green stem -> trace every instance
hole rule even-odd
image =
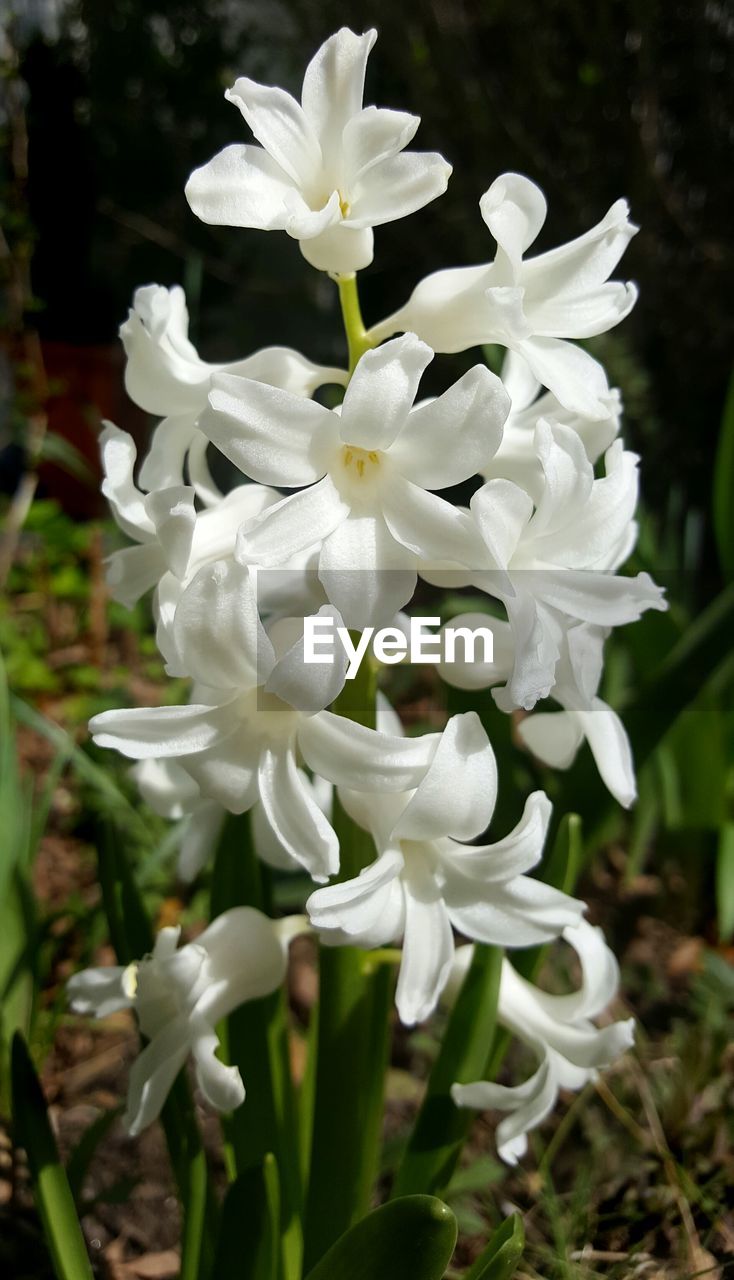
[[[345,1231],[368,1212],[379,1161],[392,984],[392,965],[371,965],[369,955],[353,947],[322,948],[320,954],[320,995],[311,1050],[316,1050],[313,1069],[310,1177],[305,1217],[305,1265],[307,1273]],[[350,820],[336,799],[334,825],[340,840],[341,857],[340,880],[352,878],[376,856],[370,837]],[[365,662],[355,680],[347,684],[334,709],[365,725],[375,726],[376,672]]]
[[[366,331],[361,312],[356,273],[349,275],[336,277],[344,326],[348,344],[349,362],[349,373],[352,374],[361,356],[374,345]]]
[[[439,1194],[447,1187],[456,1165],[473,1116],[455,1106],[450,1094],[453,1083],[466,1083],[483,1078],[495,1037],[497,1004],[503,951],[498,948],[476,946],[472,962],[447,1023],[439,1052],[428,1081],[427,1091],[393,1187],[393,1197],[416,1193]]]
[[[189,1162],[187,1171],[189,1179],[185,1201],[185,1207],[180,1274],[180,1280],[201,1280],[201,1268],[207,1210],[208,1188],[208,1177],[206,1159],[204,1148],[200,1146]]]
[[[238,1066],[247,1091],[244,1103],[232,1115],[226,1126],[236,1174],[261,1164],[270,1152],[276,1159],[281,1190],[281,1230],[283,1245],[283,1275],[290,1278],[299,1275],[302,1249],[300,1222],[301,1194],[296,1106],[289,1058],[287,994],[284,987],[269,996],[249,1002],[234,1011],[227,1020],[225,1036],[229,1061]],[[270,914],[271,892],[267,868],[257,859],[251,841],[249,814],[228,817],[217,851],[211,889],[211,919],[234,905],[251,905]]]

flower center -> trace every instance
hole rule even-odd
[[[351,210],[351,208],[348,200],[339,191],[339,201],[342,218],[348,218]]]
[[[342,460],[345,468],[360,479],[371,478],[374,474],[375,469],[380,466],[380,455],[378,451],[365,449],[351,445],[345,445],[342,450]]]

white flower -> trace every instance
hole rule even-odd
[[[554,673],[554,683],[548,694],[563,709],[559,711],[536,711],[516,722],[515,731],[528,748],[548,766],[564,769],[570,767],[582,742],[587,740],[601,777],[611,793],[623,807],[629,808],[636,798],[636,784],[630,743],[620,717],[598,696],[603,664],[603,643],[609,631],[583,623],[572,623],[563,627],[559,634],[559,656]],[[508,681],[512,678],[515,656],[512,630],[509,624],[479,612],[453,616],[448,626],[472,632],[491,627],[494,640],[493,662],[466,661],[459,648],[452,663],[441,661],[437,668],[446,683],[467,690],[485,689]],[[505,711],[513,710],[506,697],[500,700]]]
[[[584,904],[524,874],[540,860],[551,808],[543,792],[529,796],[521,822],[506,838],[493,844],[474,846],[457,842],[476,838],[489,823],[496,801],[496,768],[492,749],[475,712],[450,720],[428,773],[417,788],[400,796],[338,792],[346,809],[358,823],[373,834],[379,857],[356,878],[315,891],[306,903],[310,919],[325,943],[378,947],[404,938],[396,1001],[401,1020],[409,1026],[431,1015],[448,979],[454,955],[452,927],[477,940],[502,946],[528,946],[557,936],[565,925],[578,921]]]
[[[526,1134],[540,1124],[555,1106],[560,1088],[577,1091],[596,1078],[598,1068],[610,1065],[633,1044],[634,1026],[632,1018],[597,1029],[591,1019],[601,1014],[617,993],[619,978],[617,962],[604,941],[602,931],[584,921],[563,930],[563,938],[577,951],[582,969],[582,985],[577,992],[567,995],[549,995],[520,976],[507,959],[503,959],[497,1020],[533,1050],[541,1063],[534,1076],[514,1088],[483,1081],[452,1086],[451,1094],[457,1106],[506,1111],[511,1114],[497,1126],[498,1155],[509,1164],[515,1164],[528,1148]]]
[[[196,782],[176,760],[148,758],[138,762],[130,771],[144,800],[155,813],[172,821],[181,821],[182,829],[178,851],[177,874],[184,881],[191,882],[214,856],[228,811],[218,802],[204,798]],[[270,866],[283,870],[293,871],[298,869],[299,863],[281,842],[268,819],[260,801],[253,805],[251,812],[253,846],[258,857]],[[299,785],[310,794],[327,819],[331,817],[333,786],[324,779],[317,777],[310,779],[303,769],[298,769]]]
[[[362,106],[366,61],[378,34],[372,29],[360,37],[344,27],[324,43],[310,63],[304,77],[301,104],[283,90],[240,77],[225,96],[238,107],[261,147],[231,144],[189,177],[185,194],[194,213],[207,223],[285,231],[299,242],[306,260],[319,269],[339,274],[353,273],[371,263],[373,255],[373,228],[416,211],[445,191],[452,168],[438,153],[403,152],[420,124],[420,118],[397,111]]]
[[[488,571],[471,574],[474,584],[504,600],[515,643],[514,669],[506,690],[497,694],[498,706],[530,708],[553,688],[563,632],[569,621],[581,621],[608,628],[637,620],[646,609],[666,610],[661,590],[645,572],[633,578],[613,573],[628,556],[637,537],[634,516],[638,495],[637,455],[623,450],[622,441],[615,441],[605,455],[606,476],[596,479],[579,435],[570,427],[542,420],[536,426],[535,443],[544,481],[536,499],[509,480],[493,479],[474,494],[470,507],[483,541]],[[505,570],[512,590],[507,591],[495,577],[492,566]]]
[[[581,439],[589,461],[594,464],[618,436],[622,408],[619,390],[609,388],[602,367],[598,364],[598,386],[595,392],[600,402],[606,406],[607,413],[605,418],[590,418],[566,410],[552,393],[540,394],[541,386],[523,358],[512,351],[508,351],[503,362],[501,378],[511,400],[511,410],[504,427],[500,447],[481,472],[486,479],[501,477],[512,480],[538,501],[542,493],[544,478],[539,456],[535,446],[535,430],[540,419],[552,420],[575,430]]]
[[[252,907],[236,907],[218,916],[195,941],[177,949],[181,928],[164,928],[157,935],[153,954],[124,969],[120,967],[91,968],[73,976],[68,983],[69,1001],[74,1012],[102,1017],[124,1008],[133,1008],[146,1043],[130,1073],[125,1123],[129,1133],[135,1135],[157,1118],[175,1079],[191,1052],[194,1059],[198,1084],[207,1102],[218,1111],[230,1111],[241,1104],[246,1093],[237,1066],[226,1066],[215,1054],[219,1046],[216,1025],[242,1003],[270,994],[284,981],[287,965],[287,949],[290,939],[308,928],[304,917],[291,917],[274,922]]]
[[[259,619],[252,573],[233,562],[219,561],[200,570],[181,594],[167,629],[166,650],[171,670],[194,679],[193,705],[107,711],[92,718],[89,729],[99,745],[115,748],[133,759],[175,759],[195,779],[203,796],[238,814],[251,808],[259,799],[279,844],[316,879],[324,879],[338,869],[338,840],[298,765],[301,755],[313,772],[333,783],[370,791],[401,790],[418,785],[436,752],[441,735],[432,733],[417,739],[393,738],[325,710],[344,684],[346,660],[326,665],[305,665],[303,658],[302,620],[281,620],[267,635]]]
[[[169,820],[181,822],[183,827],[178,848],[177,873],[181,879],[188,882],[193,881],[212,856],[217,846],[227,812],[218,802],[204,799],[196,782],[176,761],[161,758],[141,760],[130,771],[146,804],[159,816]]]
[[[266,566],[278,565],[304,549],[320,543],[319,574],[329,598],[351,628],[387,624],[413,593],[419,559],[438,555],[471,565],[477,538],[466,515],[429,491],[461,482],[476,473],[498,446],[510,402],[500,382],[484,365],[476,365],[439,398],[414,407],[418,383],[434,353],[413,335],[406,335],[362,356],[350,381],[340,413],[258,383],[224,375],[214,376],[209,409],[200,420],[200,427],[226,456],[256,481],[288,487],[311,486],[282,500],[241,529],[237,559]]]
[[[438,352],[456,352],[485,343],[499,343],[521,354],[537,379],[570,411],[602,420],[609,411],[598,391],[607,384],[599,364],[581,348],[564,340],[597,336],[623,320],[638,296],[635,286],[607,280],[637,229],[629,222],[627,202],[619,199],[593,229],[567,244],[528,260],[522,258],[545,222],[547,207],[542,191],[526,177],[510,173],[497,178],[479,202],[482,215],[499,248],[492,264],[437,271],[418,284],[405,307],[370,331],[376,341],[402,330],[413,330]]]
[[[136,486],[132,477],[137,452],[132,437],[107,421],[99,438],[104,476],[102,491],[107,498],[115,521],[122,530],[139,545],[116,552],[107,560],[107,581],[114,599],[130,607],[168,571],[178,578],[184,578],[188,567],[196,518],[193,488],[176,485],[145,495]]]
[[[182,483],[185,465],[198,496],[209,505],[222,497],[211,477],[206,460],[207,439],[196,429],[197,418],[206,405],[212,373],[223,370],[270,384],[308,398],[324,383],[345,383],[347,372],[315,365],[295,350],[282,347],[265,348],[237,362],[213,364],[203,361],[188,337],[189,318],[183,289],[152,284],[137,288],[129,315],[119,332],[126,352],[125,386],[132,400],[148,413],[164,418],[154,432],[150,448],[140,470],[140,487],[150,492]]]

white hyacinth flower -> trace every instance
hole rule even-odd
[[[141,488],[150,492],[183,483],[185,465],[198,496],[209,506],[219,501],[221,494],[211,478],[206,459],[207,440],[197,429],[198,416],[205,407],[213,372],[226,371],[276,386],[307,398],[326,383],[346,383],[346,371],[316,365],[298,352],[286,347],[268,347],[235,362],[213,364],[202,360],[188,336],[189,318],[183,289],[179,286],[168,288],[153,284],[136,289],[129,315],[119,330],[127,358],[125,385],[131,399],[148,413],[165,419],[155,429],[149,450],[142,464],[139,479]]]
[[[515,722],[515,731],[532,753],[550,767],[569,769],[584,739],[588,742],[601,777],[610,792],[624,808],[630,807],[637,795],[632,751],[623,723],[615,711],[598,696],[603,666],[603,643],[609,631],[583,623],[570,623],[559,634],[559,655],[549,696],[562,710],[536,711]],[[490,625],[494,640],[492,661],[467,660],[459,647],[452,662],[440,661],[437,669],[446,683],[461,689],[475,691],[506,683],[511,679],[515,660],[515,649],[511,625],[480,612],[453,616],[448,626],[471,633],[484,631]],[[514,710],[503,697],[501,706],[505,711]]]
[[[510,480],[492,479],[472,496],[471,509],[485,549],[488,572],[471,574],[473,583],[504,600],[515,643],[514,668],[506,690],[497,694],[498,705],[508,710],[518,706],[530,710],[538,699],[547,697],[554,686],[563,633],[569,622],[579,621],[603,627],[618,626],[637,620],[646,609],[666,610],[661,590],[644,571],[631,578],[614,572],[628,556],[636,541],[637,527],[634,518],[638,494],[638,457],[616,440],[605,455],[606,476],[596,478],[578,433],[569,426],[541,420],[536,427],[535,446],[544,478],[536,500]],[[489,566],[505,570],[512,591],[505,591]]]
[[[582,971],[581,989],[569,995],[550,995],[520,976],[507,958],[503,960],[498,1007],[498,1021],[534,1051],[540,1064],[534,1075],[520,1085],[510,1087],[484,1081],[453,1085],[451,1093],[456,1105],[484,1110],[495,1109],[510,1113],[499,1123],[496,1136],[498,1154],[509,1164],[514,1164],[527,1152],[527,1132],[539,1126],[555,1106],[560,1089],[578,1090],[597,1077],[599,1068],[609,1066],[634,1043],[634,1021],[630,1019],[597,1028],[591,1020],[603,1012],[618,993],[619,975],[617,963],[600,930],[583,921],[564,929],[563,938],[577,951]]]
[[[458,352],[481,344],[498,343],[520,354],[536,377],[568,410],[593,419],[606,419],[609,410],[600,391],[607,383],[599,364],[583,349],[565,340],[586,338],[603,333],[619,323],[630,311],[637,297],[636,286],[608,280],[637,228],[629,221],[627,202],[619,199],[596,226],[568,244],[526,260],[523,256],[545,223],[547,205],[541,190],[525,176],[509,173],[497,178],[480,200],[481,215],[499,247],[491,264],[436,271],[418,284],[404,307],[370,331],[376,341],[402,330],[414,331],[438,352]]]
[[[168,572],[177,578],[184,578],[188,568],[196,520],[194,488],[176,485],[146,494],[135,485],[133,474],[137,451],[132,437],[109,422],[105,422],[100,440],[103,475],[102,492],[108,500],[112,514],[119,528],[138,545],[115,552],[107,561],[107,581],[113,598],[130,608]]]
[[[130,1135],[136,1135],[156,1119],[177,1076],[190,1053],[194,1058],[197,1082],[206,1101],[218,1111],[230,1111],[242,1103],[246,1092],[237,1066],[226,1066],[216,1055],[219,1043],[215,1025],[243,1003],[270,994],[284,982],[287,966],[287,949],[291,938],[308,929],[306,917],[290,917],[275,922],[251,907],[236,907],[217,917],[196,940],[178,949],[180,927],[163,928],[157,935],[153,953],[128,967],[91,968],[73,976],[66,985],[72,1010],[101,1018],[124,1008],[134,1009],[142,1035],[148,1041],[131,1069],[124,1122]]]
[[[280,845],[317,880],[326,879],[338,869],[338,841],[299,765],[302,758],[312,771],[334,784],[372,791],[415,788],[427,772],[442,737],[437,733],[409,740],[384,734],[326,710],[344,684],[346,661],[314,665],[304,664],[302,620],[282,620],[267,634],[259,619],[252,572],[233,562],[219,561],[200,570],[181,594],[167,630],[166,651],[171,671],[194,679],[193,704],[107,711],[92,718],[89,729],[98,745],[114,748],[133,759],[175,759],[197,783],[203,796],[236,813],[247,811],[259,800]]]
[[[336,274],[349,274],[369,265],[373,256],[373,228],[414,213],[445,191],[452,168],[438,153],[404,152],[421,120],[407,113],[362,105],[367,58],[378,34],[373,29],[360,36],[344,27],[323,44],[306,69],[300,104],[286,91],[240,77],[224,96],[238,107],[260,145],[230,145],[192,174],[186,186],[186,195],[193,212],[206,223],[285,231],[299,242],[303,255],[316,268]]]
[[[404,939],[396,1002],[400,1019],[408,1026],[429,1018],[448,979],[454,956],[453,926],[468,937],[498,946],[529,946],[556,937],[566,925],[579,921],[584,904],[524,874],[540,861],[552,805],[541,791],[529,796],[521,821],[507,837],[490,845],[459,844],[476,837],[487,827],[495,806],[497,785],[496,767],[491,745],[475,712],[450,720],[426,777],[417,788],[403,794],[383,795],[339,791],[340,799],[353,819],[373,835],[379,858],[355,878],[317,890],[307,901],[308,916],[325,944],[379,947]]]
[[[500,380],[483,365],[476,365],[440,397],[414,406],[419,381],[434,354],[425,344],[409,333],[361,357],[338,412],[255,382],[221,374],[214,376],[209,408],[199,422],[210,439],[241,471],[262,483],[301,488],[242,527],[236,555],[243,562],[276,567],[295,554],[317,545],[319,575],[329,598],[351,628],[388,624],[413,593],[419,560],[439,555],[472,566],[477,536],[467,516],[432,492],[474,476],[498,446],[510,402]]]
[[[530,370],[525,360],[512,351],[508,351],[502,364],[501,379],[511,399],[511,410],[504,427],[499,449],[481,471],[485,479],[506,478],[517,484],[538,501],[543,489],[543,471],[535,445],[535,433],[539,420],[544,419],[563,424],[577,432],[590,462],[595,463],[613,442],[619,432],[622,409],[620,391],[609,388],[603,369],[598,365],[598,385],[596,395],[607,411],[605,418],[590,418],[567,410],[551,392],[541,393],[541,384]]]

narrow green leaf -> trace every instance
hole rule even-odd
[[[371,965],[367,954],[353,947],[320,948],[320,986],[316,1025],[309,1044],[316,1060],[311,1065],[308,1102],[313,1112],[304,1127],[311,1135],[310,1162],[305,1221],[305,1266],[312,1267],[333,1243],[369,1210],[373,1186],[379,1167],[384,1087],[388,1050],[392,973],[386,965]],[[372,838],[353,823],[336,799],[333,820],[340,843],[340,880],[354,877],[376,857]],[[348,682],[334,710],[370,727],[375,727],[376,671],[365,661],[354,681]]]
[[[275,1158],[270,1152],[260,1164],[239,1174],[228,1190],[223,1205],[213,1276],[234,1280],[275,1280],[279,1272],[279,1257],[280,1213],[278,1172]]]
[[[456,1107],[449,1093],[454,1083],[468,1083],[482,1078],[495,1036],[497,1002],[502,960],[502,950],[476,945],[472,962],[447,1022],[439,1053],[428,1080],[426,1096],[420,1110],[393,1188],[393,1196],[401,1196],[418,1191],[439,1192],[448,1186],[470,1126],[472,1118],[467,1111]]]
[[[229,1015],[224,1034],[228,1061],[238,1067],[247,1089],[245,1101],[227,1121],[227,1131],[238,1175],[261,1165],[267,1154],[272,1152],[277,1164],[283,1248],[286,1263],[297,1270],[302,1251],[300,1212],[302,1198],[298,1123],[289,1052],[289,1013],[286,989],[282,988],[266,997],[248,1002]],[[215,858],[211,890],[211,918],[236,905],[249,905],[270,913],[272,895],[268,870],[259,860],[252,846],[249,813],[226,819]]]
[[[523,1221],[519,1214],[513,1214],[494,1232],[486,1248],[462,1279],[465,1280],[511,1280],[521,1259],[524,1250],[525,1236]]]
[[[731,637],[734,626],[734,584],[730,584],[708,605],[667,653],[661,655],[654,672],[628,700],[617,708],[631,741],[638,771],[660,744],[685,708],[696,701],[705,686],[718,680],[731,659]],[[608,795],[589,750],[584,748],[555,791],[554,800],[558,813],[576,809],[583,819],[588,843],[593,847],[593,835],[617,803]]]
[[[716,900],[719,936],[722,942],[729,942],[734,935],[734,822],[728,822],[722,826],[719,836],[716,871]]]
[[[138,889],[116,825],[110,819],[102,819],[96,826],[96,842],[99,876],[104,907],[111,939],[119,963],[125,966],[140,959],[152,950],[154,940],[153,931]]]
[[[573,894],[583,863],[583,844],[581,819],[576,813],[563,815],[559,824],[550,854],[540,865],[538,877],[541,881],[568,894]],[[523,949],[512,956],[512,964],[523,977],[532,980],[538,973],[548,949],[547,945]]]
[[[68,1180],[60,1160],[54,1137],[48,1120],[44,1096],[23,1038],[17,1032],[13,1039],[11,1070],[14,1130],[17,1142],[26,1150],[33,1186],[35,1199],[57,1280],[92,1280],[92,1271]]]
[[[720,562],[726,578],[730,580],[734,579],[734,504],[731,497],[734,492],[734,373],[728,387],[720,429],[714,471],[713,498],[713,521]]]
[[[308,1275],[307,1280],[428,1280],[441,1280],[453,1253],[457,1236],[457,1223],[454,1215],[447,1205],[432,1196],[417,1195],[394,1200],[376,1209],[341,1237]]]
[[[41,446],[40,456],[43,461],[55,464],[63,469],[75,478],[91,487],[95,485],[95,477],[87,461],[76,447],[64,437],[54,432],[45,433]]]

